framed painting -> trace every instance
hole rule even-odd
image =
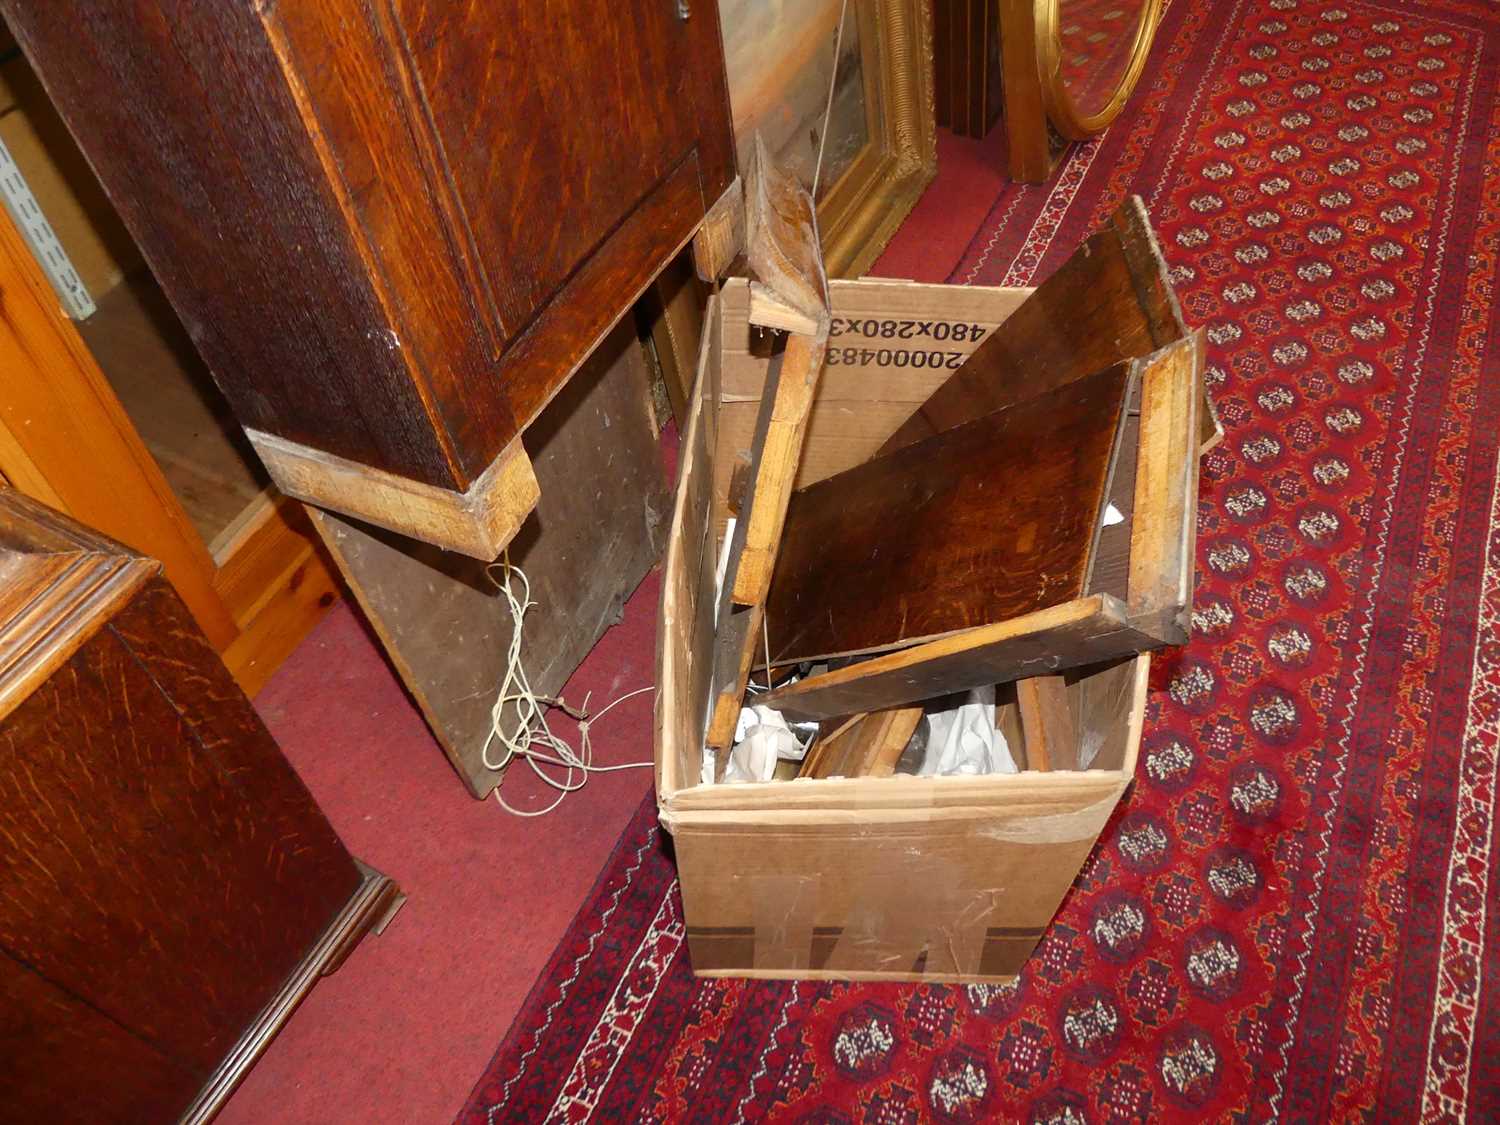
[[[775,160],[796,174],[813,193],[829,276],[859,276],[873,263],[936,172],[932,70],[933,46],[930,6],[923,0],[719,0],[733,119],[742,168],[758,131]]]

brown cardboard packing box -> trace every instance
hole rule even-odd
[[[710,302],[694,402],[681,446],[682,466],[665,566],[658,658],[656,781],[661,821],[674,838],[693,968],[698,975],[770,978],[1001,981],[1014,977],[1043,933],[1134,775],[1147,689],[1148,648],[1180,642],[1191,597],[1192,529],[1196,507],[1199,368],[1145,380],[1140,409],[1122,560],[1112,571],[1115,588],[1012,622],[987,652],[984,674],[999,683],[1044,671],[1064,674],[1080,770],[980,776],[800,779],[759,784],[702,785],[703,735],[709,701],[716,566],[733,460],[748,445],[768,361],[749,354],[749,283],[734,279]],[[831,283],[835,335],[806,438],[799,487],[865,461],[1029,291],[862,280]],[[997,723],[1025,761],[1014,701],[997,706]],[[1096,624],[1101,611],[1113,626],[1078,628],[1080,602]]]

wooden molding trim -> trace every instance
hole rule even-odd
[[[245,431],[278,488],[287,495],[483,561],[493,560],[513,537],[536,504],[540,493],[532,467],[518,435],[463,494],[404,478],[248,427]]]
[[[49,676],[114,616],[115,611],[162,569],[157,561],[136,555],[108,539],[87,532],[40,503],[11,488],[0,488],[0,721],[29,696]]]
[[[203,1125],[212,1120],[321,976],[334,972],[368,932],[379,934],[406,899],[394,880],[356,860],[363,875],[361,884],[280,990],[247,1030],[179,1120],[179,1125]]]

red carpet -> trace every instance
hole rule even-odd
[[[1147,199],[1190,321],[1208,327],[1212,381],[1229,438],[1204,463],[1195,641],[1159,660],[1138,782],[1020,981],[1007,988],[701,983],[689,975],[676,886],[648,805],[639,812],[474,1094],[462,1121],[785,1120],[807,1121],[1500,1120],[1500,1009],[1494,803],[1500,709],[1500,526],[1494,504],[1500,377],[1494,307],[1500,192],[1496,93],[1500,11],[1479,2],[1370,3],[1327,0],[1174,0],[1135,103],[1103,140],[1080,149],[1047,187],[992,186],[977,237],[960,235],[977,193],[945,172],[880,272],[1017,285],[1045,275],[1130,191]],[[937,232],[925,251],[910,231]]]

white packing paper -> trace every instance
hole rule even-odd
[[[801,761],[807,748],[794,734],[779,711],[763,705],[742,708],[737,724],[734,743],[724,774],[724,782],[743,781],[764,782],[772,779],[778,759]]]
[[[919,776],[965,776],[999,773],[1016,773],[1017,769],[1004,736],[995,726],[995,692],[992,684],[970,691],[962,704],[949,710],[928,712],[929,731],[926,757],[918,771]]]

